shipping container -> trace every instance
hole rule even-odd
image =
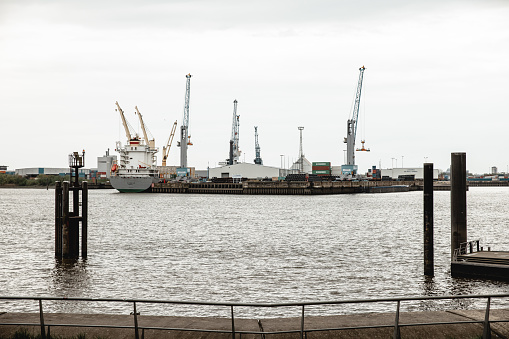
[[[330,175],[330,170],[314,170],[313,169],[312,174],[325,174]]]
[[[329,168],[331,163],[329,162],[314,162],[313,161],[312,166],[329,166]]]
[[[314,166],[313,165],[312,170],[330,170],[332,169],[328,166]]]

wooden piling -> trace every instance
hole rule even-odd
[[[79,258],[80,238],[79,226],[82,222],[82,235],[81,239],[82,257],[86,259],[87,253],[88,219],[88,183],[84,182],[80,186],[78,169],[84,166],[84,158],[85,152],[80,156],[76,151],[69,155],[69,163],[72,182],[65,181],[62,186],[60,182],[56,182],[55,193],[55,255],[57,258],[70,259],[75,259]],[[80,201],[79,192],[82,191],[82,214],[80,217]],[[69,191],[72,190],[72,211],[70,211]]]
[[[69,258],[78,258],[79,256],[79,227],[80,217],[78,216],[71,216],[69,219]]]
[[[69,182],[64,180],[63,184],[62,205],[62,258],[70,258],[70,252],[69,223]]]
[[[75,184],[70,186],[72,186],[73,196],[73,205],[72,216],[79,216],[79,182],[78,184],[74,183]]]
[[[455,249],[459,248],[461,243],[467,242],[467,216],[466,193],[466,153],[451,153],[451,165],[450,169],[451,175],[451,258],[453,258]]]
[[[81,247],[82,254],[82,258],[86,258],[87,256],[87,252],[88,240],[87,242],[88,234],[88,184],[85,180],[82,184],[82,249]]]
[[[62,185],[60,181],[55,182],[55,257],[60,258],[62,257]]]
[[[434,223],[433,218],[434,214],[433,197],[434,192],[433,189],[433,163],[425,163],[424,166],[424,275],[434,277],[434,241],[433,237],[434,233]]]

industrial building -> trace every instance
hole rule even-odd
[[[277,178],[281,176],[280,173],[281,169],[276,167],[272,167],[247,163],[237,163],[239,164],[227,165],[223,166],[209,169],[209,178],[219,178],[238,177],[252,179]]]
[[[401,177],[409,177],[414,176],[414,179],[419,180],[424,180],[424,173],[423,168],[394,168],[392,169],[381,169],[381,174],[382,178],[387,177],[391,179],[396,180]],[[439,175],[439,169],[433,169],[433,179],[438,181]]]
[[[289,174],[290,173],[304,173],[311,174],[312,172],[312,163],[307,159],[303,156],[293,164],[290,168]]]
[[[70,168],[69,167],[65,168],[24,168],[15,170],[15,174],[26,177],[36,177],[41,174],[48,175],[56,175],[65,176],[70,174]],[[88,177],[90,174],[90,169],[81,168],[83,169],[79,169],[79,177]]]
[[[113,164],[117,162],[117,156],[115,155],[110,155],[109,152],[109,148],[108,150],[104,156],[100,157],[97,158],[97,175],[102,178],[109,178],[110,176],[110,171],[112,167]]]

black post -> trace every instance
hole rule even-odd
[[[69,219],[69,257],[72,258],[78,258],[79,256],[79,216],[71,216]]]
[[[87,222],[88,214],[88,184],[85,180],[82,184],[82,250],[82,258],[86,258],[87,256],[87,247],[88,243],[87,239],[88,233],[88,226]]]
[[[62,257],[62,186],[60,181],[55,182],[55,257],[60,258]]]
[[[69,226],[69,182],[64,180],[63,184],[62,215],[62,258],[70,258],[70,249]]]
[[[460,248],[460,244],[467,241],[467,216],[466,193],[466,153],[451,153],[451,166],[450,170],[451,178],[451,258],[453,258],[455,249]]]
[[[425,163],[424,166],[424,275],[434,277],[434,241],[433,237],[434,233],[434,225],[433,218],[434,214],[433,197],[434,192],[433,189],[433,163]]]

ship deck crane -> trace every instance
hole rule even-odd
[[[118,109],[116,109],[119,113],[124,127],[127,139],[129,144],[137,144],[137,146],[140,142],[140,139],[138,135],[134,131],[134,130],[127,121],[126,119],[123,111],[119,105],[117,100],[116,104],[117,108]]]
[[[347,122],[347,137],[344,138],[344,141],[347,145],[347,163],[343,167],[342,174],[350,174],[354,175],[357,174],[357,167],[355,164],[355,142],[357,129],[361,95],[362,89],[363,76],[365,68],[363,65],[359,70],[360,71],[357,88],[354,106],[351,117]],[[370,151],[364,147],[364,140],[362,140],[362,148],[358,151]]]
[[[263,162],[260,155],[260,148],[258,140],[258,137],[257,126],[254,126],[255,132],[255,156],[254,163],[259,165],[263,165]]]
[[[148,145],[150,149],[155,149],[155,140],[153,136],[151,134],[152,138],[153,139],[149,139],[148,136],[146,127],[144,123],[142,115],[139,111],[137,107],[138,106],[135,106],[136,112],[139,118],[140,124],[144,137],[146,145]]]
[[[166,162],[171,146],[173,140],[177,125],[177,121],[175,121],[172,127],[170,135],[166,146],[163,146],[163,152],[162,166],[166,166]]]
[[[185,100],[183,120],[181,127],[181,134],[180,141],[178,141],[177,146],[181,147],[180,168],[187,168],[187,146],[192,144],[190,140],[190,135],[188,135],[189,123],[189,113],[190,91],[190,80],[193,75],[189,74],[186,77],[186,87]]]

